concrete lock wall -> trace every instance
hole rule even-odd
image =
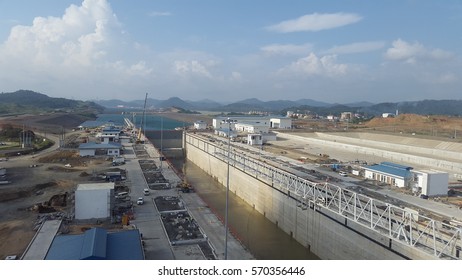
[[[258,179],[235,168],[230,164],[230,190],[249,204],[293,238],[322,259],[430,259],[434,257],[405,244],[391,240],[387,237],[368,229],[363,226],[347,220],[343,217],[325,209],[314,206],[303,208],[299,207],[300,203],[290,194],[273,187]],[[216,150],[215,144],[200,140],[194,136],[186,135],[186,157],[225,186],[227,175],[227,163],[218,158],[215,154]]]
[[[406,153],[411,149],[400,151],[389,151],[385,150],[386,146],[393,145],[388,143],[381,148],[373,148],[365,146],[342,143],[335,140],[338,136],[333,137],[329,140],[317,138],[306,138],[301,136],[283,133],[278,133],[278,137],[282,137],[288,139],[295,139],[318,144],[321,145],[333,147],[354,153],[355,153],[380,157],[396,162],[403,162],[426,166],[450,173],[455,178],[462,178],[462,163],[443,159],[437,159],[430,157],[415,155]],[[418,152],[421,149],[425,149],[427,148],[412,147],[414,153]],[[438,154],[438,151],[433,152]],[[397,146],[393,147],[397,149]]]

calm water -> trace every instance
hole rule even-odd
[[[232,193],[230,193],[229,200],[229,223],[231,232],[246,246],[256,259],[265,260],[296,260],[304,259],[311,260],[320,258],[310,252],[304,247],[250,206],[241,199]],[[195,190],[201,197],[218,216],[224,217],[225,209],[225,188],[214,179],[190,161],[183,162],[179,160],[172,162],[172,163],[183,170],[189,183],[194,186]]]
[[[172,130],[178,127],[182,127],[191,125],[190,123],[186,123],[156,115],[146,115],[143,123],[143,127],[146,131],[153,130]],[[137,114],[133,119],[132,115],[128,114],[123,115],[121,114],[102,114],[98,116],[97,121],[112,121],[116,125],[124,126],[124,118],[129,118],[138,128],[141,124],[142,116]]]

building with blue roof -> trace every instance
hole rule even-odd
[[[120,150],[122,149],[122,145],[119,143],[115,142],[103,143],[89,142],[87,143],[83,143],[79,145],[79,152],[80,156],[94,156],[98,154],[98,151],[100,151],[99,155],[100,154],[101,154],[109,156],[116,157],[120,155]]]
[[[403,187],[409,187],[413,179],[413,176],[411,171],[413,168],[409,166],[406,166],[389,162],[383,162],[381,163],[368,166],[364,167],[365,173],[365,178],[381,182],[388,184],[392,186]]]
[[[86,231],[82,234],[74,235],[56,235],[45,258],[47,260],[145,260],[140,233],[138,229],[115,232],[109,232],[103,228],[93,228]]]

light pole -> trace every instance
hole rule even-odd
[[[162,171],[163,152],[163,116],[161,116],[161,131],[160,135],[161,133],[160,146],[160,170]]]
[[[228,254],[228,245],[228,218],[229,198],[229,187],[230,167],[230,147],[231,127],[230,120],[229,118],[227,119],[228,125],[228,144],[227,165],[227,175],[226,190],[225,211],[225,242],[224,259],[227,260]]]

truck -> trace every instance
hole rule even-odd
[[[125,158],[123,157],[114,157],[112,161],[112,165],[114,166],[118,166],[119,165],[125,164]]]
[[[124,180],[126,179],[125,176],[122,175],[121,172],[120,172],[114,171],[116,172],[106,172],[105,178],[107,182],[108,181],[112,182]]]

